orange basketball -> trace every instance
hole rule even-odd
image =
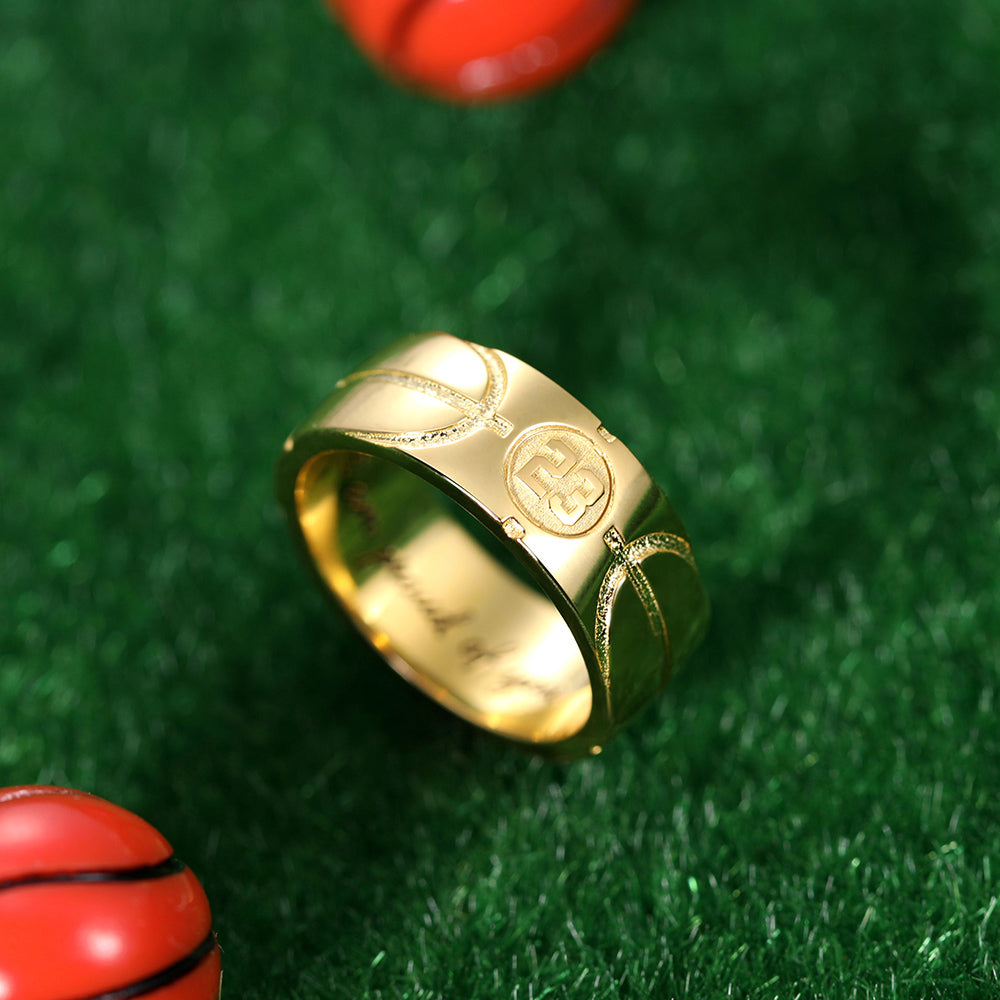
[[[0,997],[23,1000],[218,1000],[220,985],[220,959],[207,898],[194,874],[175,857],[167,840],[141,818],[103,799],[74,790],[44,786],[0,788]]]
[[[619,26],[637,0],[326,0],[361,47],[388,75],[447,99],[465,102],[485,101],[529,93],[556,82],[583,64]]]

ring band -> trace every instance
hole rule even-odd
[[[708,603],[682,523],[668,501],[631,452],[573,397],[540,373],[508,354],[437,332],[405,338],[338,383],[335,392],[286,440],[277,469],[277,493],[297,540],[324,587],[341,602],[369,642],[399,673],[452,711],[483,728],[563,759],[599,751],[610,736],[666,682],[672,669],[699,643],[708,620]]]

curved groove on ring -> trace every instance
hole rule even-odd
[[[482,429],[490,430],[503,439],[513,431],[513,424],[497,412],[507,390],[507,374],[505,366],[496,352],[472,343],[467,344],[483,361],[488,376],[483,398],[478,401],[451,387],[426,377],[395,369],[371,369],[353,373],[338,384],[339,389],[363,381],[376,381],[398,385],[403,388],[419,392],[446,404],[463,414],[462,418],[447,427],[432,430],[399,432],[358,429],[343,429],[344,433],[365,441],[387,445],[417,448],[437,446],[464,439]]]
[[[693,569],[697,570],[688,542],[679,536],[666,532],[654,532],[626,543],[618,528],[612,527],[605,533],[604,541],[612,553],[612,563],[601,584],[597,602],[594,643],[605,687],[610,699],[610,632],[613,609],[618,595],[626,580],[631,582],[646,613],[653,635],[664,642],[667,654],[667,671],[669,672],[672,657],[669,637],[660,608],[648,579],[641,569],[641,563],[654,554],[673,554],[679,556]]]
[[[128,986],[81,999],[82,1000],[131,1000],[170,985],[192,972],[216,947],[216,941],[214,933],[210,931],[207,937],[194,949],[181,959],[161,971]]]

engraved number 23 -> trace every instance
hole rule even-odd
[[[579,458],[564,440],[549,440],[547,447],[554,453],[554,460],[535,454],[518,472],[518,476],[541,500],[546,500],[553,515],[566,526],[573,526],[604,493],[604,486],[588,469],[579,469]],[[564,487],[572,475],[581,481],[574,489],[563,492],[559,487]],[[550,489],[541,482],[541,472],[546,474],[556,483]]]

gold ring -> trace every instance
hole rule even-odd
[[[572,396],[525,363],[503,352],[436,332],[402,339],[337,384],[335,391],[285,442],[277,469],[277,491],[298,542],[323,586],[340,601],[368,641],[396,671],[458,715],[493,732],[563,759],[598,752],[612,734],[667,681],[673,667],[699,643],[708,621],[708,603],[683,525],[669,502],[633,454]]]

